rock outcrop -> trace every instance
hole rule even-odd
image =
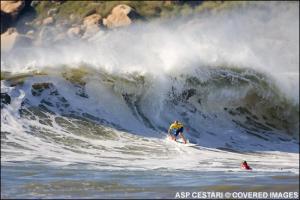
[[[5,32],[8,28],[12,26],[20,12],[24,7],[25,5],[25,1],[1,1],[1,34]]]
[[[36,7],[40,2],[41,1],[34,0],[32,2],[31,0],[30,6],[32,7]]]
[[[25,1],[1,1],[1,11],[5,13],[9,14],[14,17],[16,17],[19,13],[24,7],[25,5]]]
[[[132,8],[124,4],[120,4],[122,5],[118,5],[112,9],[111,13],[107,18],[103,19],[103,24],[108,28],[113,28],[118,27],[131,25],[132,21],[129,16],[131,12],[134,12]]]
[[[94,25],[99,26],[101,22],[102,17],[98,14],[94,14],[90,15],[84,18],[83,23],[83,24],[85,27],[94,26]]]
[[[26,36],[31,37],[29,38],[34,39],[34,37],[35,31],[33,30],[29,30],[28,32],[27,30]]]
[[[1,52],[7,52],[17,46],[22,47],[30,45],[32,43],[32,39],[29,37],[25,35],[18,33],[16,29],[14,28],[9,28],[5,33],[1,34]]]
[[[44,25],[52,25],[54,22],[54,18],[50,16],[50,17],[45,18],[42,23]]]
[[[73,38],[79,38],[81,33],[82,32],[80,27],[78,26],[74,26],[70,28],[69,28],[67,32],[68,37]]]
[[[84,39],[89,38],[96,34],[100,29],[100,26],[102,17],[98,14],[92,14],[92,15],[85,17],[83,21],[82,29],[84,30],[84,34],[82,38]]]
[[[57,14],[58,12],[58,8],[51,8],[53,9],[49,9],[47,13],[48,16],[53,16]]]

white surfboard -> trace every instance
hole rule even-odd
[[[175,141],[173,140],[169,137],[168,138],[168,139],[178,144],[185,146],[193,147],[194,146],[198,146],[196,145],[198,144],[190,143],[188,139],[186,144],[185,144],[182,139],[183,138],[180,138]]]
[[[186,144],[184,142],[176,140],[175,142],[176,142],[181,145],[192,147],[193,146],[197,146],[197,144],[192,143],[191,144],[188,140]]]

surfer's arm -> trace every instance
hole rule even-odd
[[[168,130],[168,134],[170,135],[171,129],[170,127]]]
[[[168,130],[168,134],[170,134],[172,129],[173,129],[173,124],[171,125],[170,126]]]

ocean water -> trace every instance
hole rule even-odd
[[[176,198],[177,192],[212,192],[216,191],[221,192],[284,192],[299,192],[299,176],[292,173],[272,172],[229,172],[219,171],[213,172],[181,170],[163,170],[165,169],[143,171],[139,170],[107,170],[87,169],[87,166],[56,167],[31,163],[22,163],[21,167],[16,163],[10,166],[6,166],[2,168],[2,198],[150,198]]]
[[[222,192],[231,191],[299,192],[299,3],[265,2],[222,12],[172,19],[166,22],[155,21],[133,25],[127,28],[100,32],[88,41],[71,40],[65,43],[45,44],[41,47],[32,46],[15,48],[9,54],[1,52],[1,72],[6,78],[1,81],[1,94],[9,95],[12,102],[6,103],[1,97],[1,198],[175,198],[177,192],[218,191]],[[176,119],[185,125],[184,135],[196,146],[190,147],[170,141],[166,138],[168,126]],[[248,171],[240,170],[240,163],[245,159],[254,170]]]

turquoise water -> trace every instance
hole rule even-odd
[[[130,170],[115,170],[111,171],[98,169],[92,169],[88,166],[82,166],[78,165],[70,166],[48,166],[44,165],[20,162],[9,165],[2,165],[1,170],[1,198],[144,198],[175,198],[176,192],[188,192],[211,191],[222,192],[229,191],[233,192],[248,191],[265,191],[270,192],[274,191],[289,192],[299,192],[299,176],[291,173],[246,172],[215,172],[172,170],[163,169],[159,170],[136,171]]]

